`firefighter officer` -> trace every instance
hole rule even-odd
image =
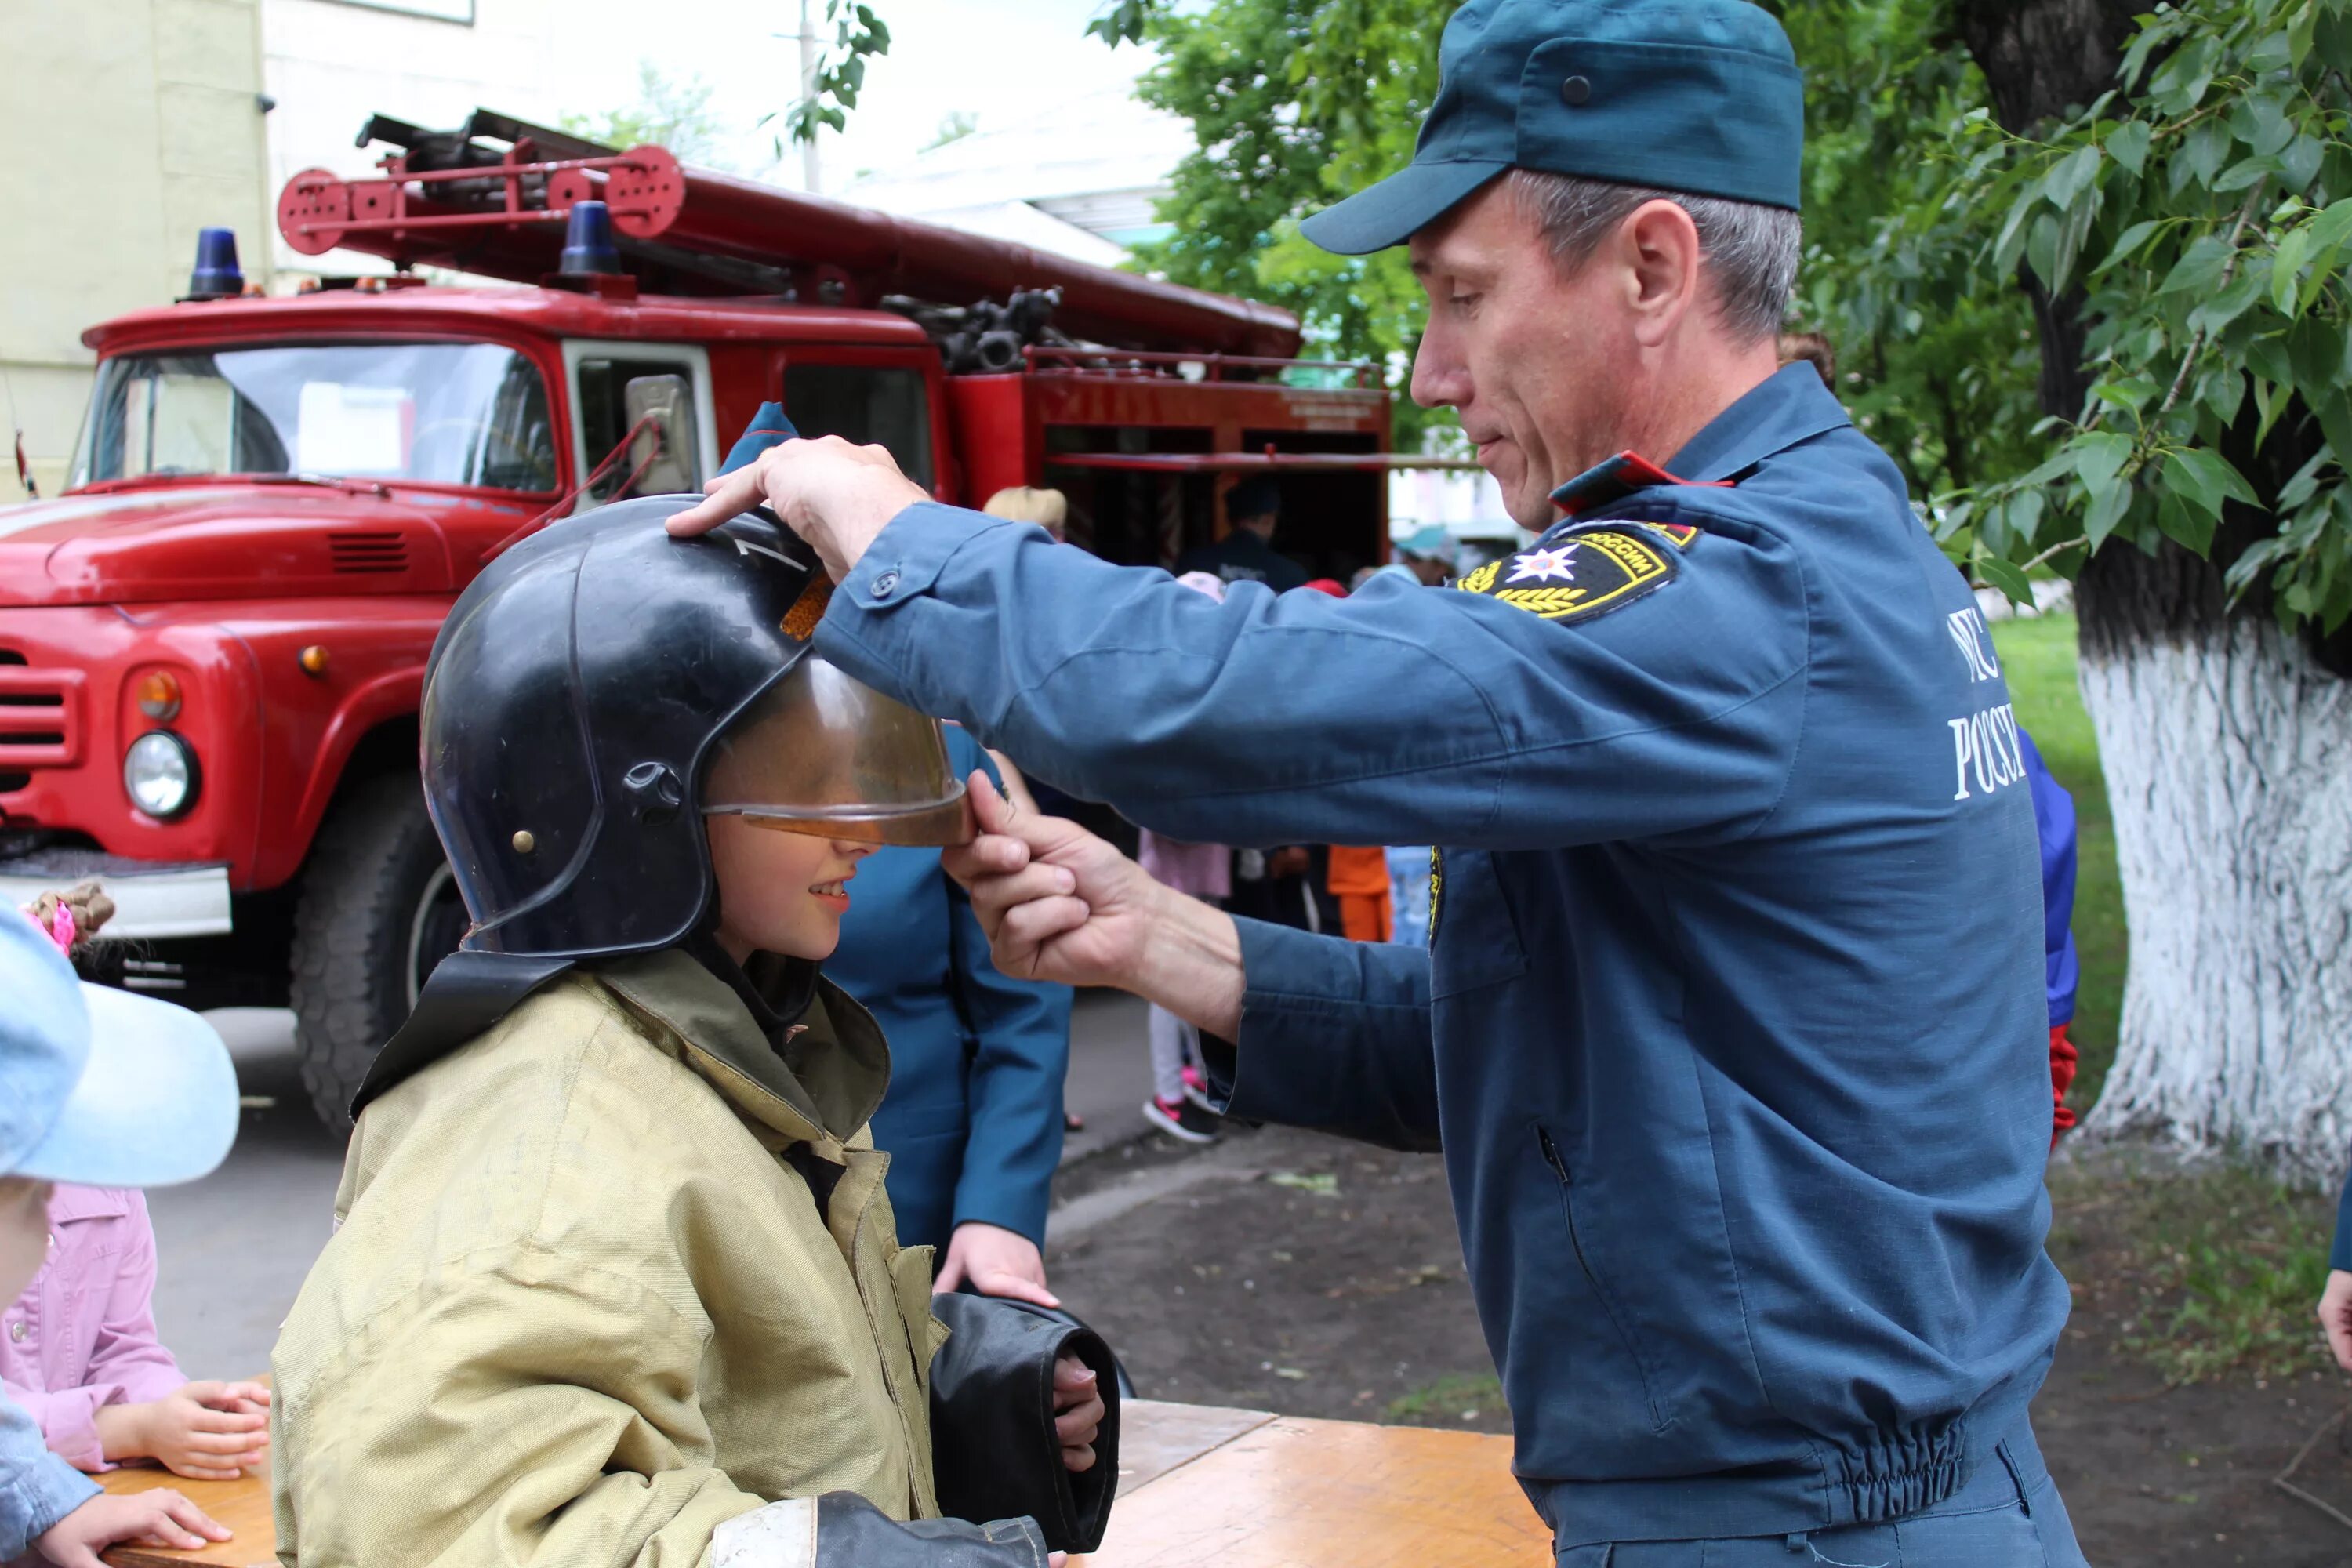
[[[1780,25],[1741,0],[1469,0],[1444,29],[1441,87],[1409,168],[1307,221],[1309,237],[1345,255],[1405,243],[1431,304],[1412,393],[1453,409],[1534,544],[1436,592],[1383,577],[1346,600],[1241,583],[1218,605],[1150,569],[1112,567],[1026,529],[930,501],[876,447],[784,443],[670,525],[692,532],[764,500],[815,545],[840,584],[816,637],[824,658],[919,710],[957,719],[1046,778],[1173,837],[1236,843],[1436,843],[1432,950],[1353,943],[1244,921],[1160,890],[1072,825],[998,811],[961,865],[1005,966],[1139,992],[1233,1045],[1213,1065],[1231,1111],[1444,1152],[1476,1304],[1514,1414],[1517,1472],[1574,1568],[1816,1563],[1986,1568],[2084,1562],[2028,1419],[2067,1311],[2068,1289],[2043,1250],[2050,1125],[2035,821],[2004,679],[1970,595],[1913,513],[1897,468],[1851,424],[1810,363],[1775,369],[1800,245],[1801,78]]]

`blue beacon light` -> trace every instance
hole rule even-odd
[[[567,221],[566,240],[559,259],[558,275],[615,274],[622,272],[621,260],[613,241],[611,217],[606,203],[597,200],[580,200],[571,208]]]
[[[206,300],[242,296],[246,282],[238,263],[235,230],[226,227],[204,227],[198,234],[195,260],[186,298],[193,300]]]

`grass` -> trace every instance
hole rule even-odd
[[[1496,1375],[1490,1373],[1448,1375],[1398,1397],[1387,1405],[1382,1419],[1391,1424],[1453,1426],[1502,1414],[1506,1408],[1503,1392]]]
[[[2075,1018],[2069,1034],[2081,1054],[2080,1072],[2068,1100],[2080,1112],[2094,1103],[2115,1057],[2128,942],[2116,857],[2114,834],[2095,734],[2076,686],[2076,620],[2070,615],[2004,621],[1990,628],[2019,720],[2036,742],[2053,775],[2074,797],[2078,825],[2078,866],[2074,929],[2081,968]]]
[[[2326,1282],[2334,1197],[2290,1189],[2243,1167],[2219,1163],[2188,1169],[2126,1151],[2106,1152],[2053,1169],[2051,1253],[2077,1289],[2077,1323],[2095,1323],[2118,1350],[2149,1365],[2168,1384],[2188,1384],[2231,1373],[2261,1380],[2298,1376],[2327,1363],[2312,1310]]]

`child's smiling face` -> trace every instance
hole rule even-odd
[[[839,941],[841,917],[850,906],[850,884],[858,862],[873,852],[874,846],[761,826],[741,815],[723,814],[704,818],[719,900],[719,942],[740,963],[756,950],[820,962],[832,953]]]

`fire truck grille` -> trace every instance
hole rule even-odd
[[[21,650],[0,648],[0,795],[27,787],[30,769],[71,765],[79,754],[79,703],[84,677],[80,670],[33,668]]]
[[[398,532],[338,532],[328,535],[333,570],[340,574],[397,574],[406,570],[405,544]]]

